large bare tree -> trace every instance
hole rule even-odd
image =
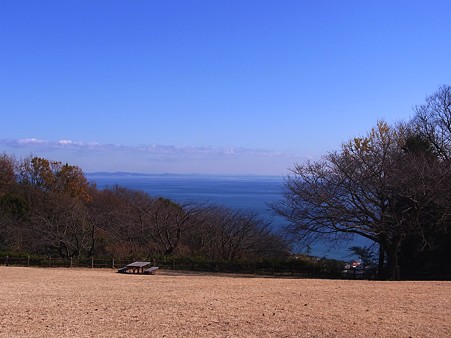
[[[410,151],[408,141],[413,137],[407,128],[401,125],[397,127],[391,127],[386,123],[381,122],[364,137],[356,138],[342,145],[341,150],[329,154],[319,161],[296,165],[286,180],[284,198],[281,202],[274,204],[274,210],[290,222],[286,230],[298,240],[310,243],[318,239],[335,239],[350,238],[356,235],[370,239],[380,245],[380,269],[386,257],[385,279],[399,279],[398,255],[401,244],[408,235],[414,233],[422,234],[427,226],[438,228],[447,222],[449,215],[449,206],[446,196],[450,196],[450,187],[448,181],[451,177],[451,169],[448,163],[440,162],[426,152]]]

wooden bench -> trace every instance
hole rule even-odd
[[[152,267],[150,268],[149,268],[143,271],[144,274],[155,274],[156,270],[160,269],[158,268],[160,267]]]
[[[126,273],[128,269],[128,267],[123,267],[117,270],[119,271],[116,272],[121,273]]]

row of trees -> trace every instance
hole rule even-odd
[[[207,260],[229,262],[239,260],[253,260],[284,255],[288,249],[281,237],[272,232],[268,223],[253,212],[232,210],[217,206],[194,203],[178,204],[165,198],[154,198],[145,193],[117,186],[111,189],[100,190],[88,182],[79,167],[34,157],[18,160],[4,153],[0,158],[0,252],[30,253],[49,256],[70,257],[110,256],[118,258],[147,258],[168,255],[195,257]]]
[[[297,165],[292,170],[285,183],[284,199],[279,203],[273,205],[274,210],[290,222],[286,229],[294,240],[309,244],[317,240],[333,241],[362,236],[379,245],[379,271],[385,271],[386,279],[399,279],[403,271],[403,277],[411,277],[425,272],[451,275],[449,260],[451,250],[451,86],[442,86],[436,93],[427,98],[425,104],[415,107],[415,115],[409,122],[390,125],[382,121],[365,136],[355,138],[343,144],[340,150],[329,153],[320,160]]]

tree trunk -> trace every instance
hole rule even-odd
[[[382,244],[379,244],[379,254],[378,263],[377,278],[381,280],[385,279],[384,278],[384,270],[385,256],[385,252]]]
[[[398,260],[398,250],[400,242],[399,240],[393,242],[386,252],[387,254],[387,266],[385,279],[390,280],[400,280],[400,274]]]

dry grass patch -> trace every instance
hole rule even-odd
[[[155,276],[117,274],[114,270],[98,269],[53,269],[0,267],[0,337],[185,337],[370,337],[451,337],[451,282],[383,282],[295,279],[253,278],[235,276],[180,273],[161,271]]]

